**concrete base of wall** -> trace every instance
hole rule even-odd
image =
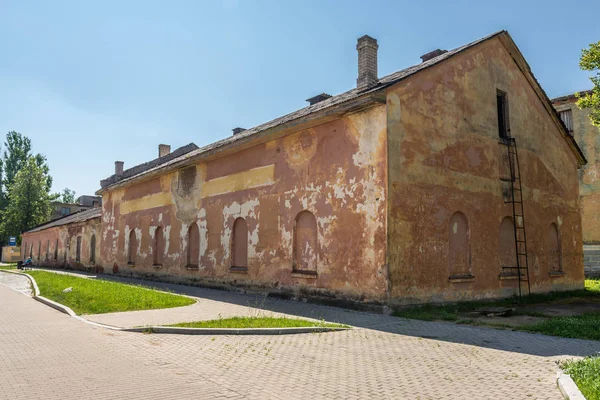
[[[584,244],[584,262],[585,274],[586,278],[600,278],[600,245],[596,244],[592,245],[588,245]]]

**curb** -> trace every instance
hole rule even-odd
[[[566,374],[561,371],[557,371],[557,384],[564,398],[568,400],[586,400],[585,398],[575,383],[570,376]]]
[[[348,330],[352,328],[330,327],[308,327],[286,328],[188,328],[178,327],[156,326],[149,326],[145,327],[125,328],[117,328],[123,331],[148,333],[171,334],[202,335],[272,335],[295,334],[331,332]]]
[[[315,333],[343,331],[348,330],[353,328],[335,327],[321,327],[317,326],[311,327],[281,328],[187,328],[181,327],[151,326],[127,328],[111,326],[90,321],[78,315],[68,307],[59,303],[55,302],[40,295],[40,291],[34,278],[26,273],[6,270],[0,270],[0,272],[6,272],[27,277],[32,284],[34,294],[32,298],[46,305],[70,316],[78,320],[91,325],[107,329],[126,332],[167,334],[204,335],[275,335],[292,334]]]

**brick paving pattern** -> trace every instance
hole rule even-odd
[[[266,298],[262,305],[265,309],[301,316],[312,316],[349,323],[360,328],[344,332],[275,336],[215,336],[151,335],[111,331],[77,321],[0,284],[0,399],[114,399],[190,399],[194,398],[301,399],[562,399],[555,382],[556,360],[565,356],[590,354],[600,349],[599,342],[556,338],[524,333],[402,319]],[[212,301],[239,305],[252,304],[256,297],[196,288],[179,287],[174,288],[204,294]]]

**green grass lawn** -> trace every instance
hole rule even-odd
[[[530,325],[523,325],[518,329],[531,332],[542,333],[548,335],[570,338],[588,339],[595,340],[600,340],[600,313],[590,313],[569,317],[552,317],[538,323]]]
[[[17,265],[16,263],[13,263],[5,265],[0,265],[0,270],[9,270],[16,269]]]
[[[80,278],[75,276],[42,271],[27,271],[37,282],[41,295],[52,300],[69,307],[77,314],[97,314],[114,312],[168,308],[183,306],[194,304],[194,300],[183,296],[151,290],[143,287],[94,279]],[[63,290],[72,286],[72,292],[63,292]]]
[[[530,312],[519,308],[520,304],[517,298],[511,298],[490,302],[476,301],[442,305],[427,305],[404,308],[396,311],[394,315],[399,317],[432,321],[436,320],[449,321],[470,324],[482,324],[475,318],[467,318],[463,316],[481,307],[516,307],[515,315],[530,315],[540,317],[539,313]],[[572,317],[548,317],[543,321],[535,324],[519,326],[514,329],[565,337],[600,340],[600,313],[589,313]],[[587,279],[585,283],[585,289],[566,292],[555,292],[540,294],[534,294],[526,301],[526,305],[547,303],[560,304],[566,304],[583,301],[600,302],[600,279]]]
[[[563,371],[571,376],[584,396],[588,400],[600,400],[600,357],[588,357],[584,359],[576,361],[568,361],[562,364]]]
[[[303,327],[321,327],[344,328],[349,327],[346,325],[321,322],[316,322],[305,320],[289,318],[261,317],[234,317],[230,318],[210,320],[206,321],[187,322],[170,325],[167,326],[193,328],[280,328]]]

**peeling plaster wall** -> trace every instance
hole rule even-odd
[[[587,276],[596,277],[600,276],[600,129],[592,124],[589,118],[589,109],[580,110],[575,103],[577,99],[572,97],[553,103],[557,111],[571,110],[573,127],[573,135],[583,152],[588,162],[579,172],[579,184],[584,246],[584,260],[585,272]]]
[[[589,109],[580,110],[575,103],[577,99],[573,98],[560,102],[555,102],[554,105],[557,111],[571,110],[573,126],[573,135],[583,152],[588,162],[586,165],[581,168],[579,176],[583,227],[583,240],[585,244],[600,244],[600,129],[592,124],[589,118]]]
[[[198,282],[217,285],[233,285],[267,291],[358,300],[385,301],[387,288],[385,258],[386,250],[386,196],[387,162],[385,106],[381,105],[348,115],[327,123],[290,133],[286,136],[181,170],[105,192],[103,196],[103,225],[101,251],[105,272],[116,272],[191,283]],[[293,235],[296,216],[305,209],[314,214],[317,224],[317,276],[307,276],[292,273],[293,257]],[[248,271],[230,271],[232,259],[231,247],[233,223],[237,217],[245,218],[248,230]],[[187,234],[190,224],[198,224],[200,240],[200,258],[197,268],[186,268],[188,247]],[[165,242],[164,260],[162,266],[153,266],[153,233],[158,225],[163,227]],[[139,248],[135,265],[127,265],[127,248],[128,232],[135,227]]]
[[[583,288],[582,234],[578,194],[577,161],[549,114],[498,38],[485,42],[399,83],[387,91],[387,116],[389,159],[389,197],[388,236],[391,295],[391,304],[462,300],[506,296],[516,293],[517,280],[500,280],[499,227],[504,216],[512,216],[512,205],[503,203],[510,190],[499,178],[508,176],[507,147],[499,143],[496,98],[497,89],[507,92],[511,133],[517,140],[524,194],[530,272],[532,292]],[[460,212],[468,218],[470,263],[473,280],[450,282],[449,247],[449,221],[454,212]],[[561,242],[564,276],[551,279],[549,263],[551,244],[547,242],[549,225],[557,223]]]
[[[49,267],[69,268],[73,269],[90,270],[102,272],[100,254],[100,246],[101,224],[100,218],[96,218],[85,221],[66,225],[53,227],[40,231],[22,234],[22,258],[25,259],[29,257],[32,244],[33,246],[33,261],[34,265]],[[91,241],[92,235],[96,235],[96,261],[91,263]],[[81,236],[81,244],[80,263],[76,259],[77,236]],[[57,238],[58,240],[58,252],[55,253]],[[48,240],[49,242],[49,252],[48,249]]]

